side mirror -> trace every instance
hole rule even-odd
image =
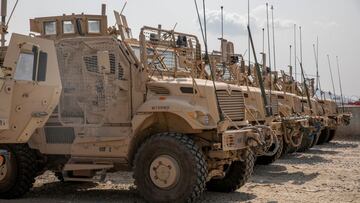
[[[111,72],[110,63],[109,52],[107,51],[98,51],[97,53],[98,63],[99,69],[101,73],[106,74],[110,74]]]

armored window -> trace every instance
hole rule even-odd
[[[27,81],[31,81],[33,80],[34,72],[34,54],[32,53],[20,53],[16,68],[15,73],[14,79],[17,80]]]
[[[63,33],[66,34],[74,34],[75,32],[74,25],[72,21],[63,21]]]
[[[110,74],[115,74],[116,70],[116,59],[115,54],[111,53],[109,54],[110,66]]]
[[[88,32],[91,33],[100,33],[100,21],[98,20],[89,20],[88,23]]]
[[[137,46],[131,46],[132,49],[137,57],[140,58],[140,48]]]
[[[90,72],[92,72],[99,73],[98,64],[98,60],[97,56],[85,56],[84,58],[84,62],[87,70]]]
[[[45,35],[56,35],[57,33],[56,26],[56,22],[54,21],[48,21],[50,22],[45,22],[44,25]]]

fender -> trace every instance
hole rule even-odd
[[[202,105],[191,104],[191,100],[180,99],[168,97],[164,100],[159,100],[153,99],[149,100],[142,105],[138,110],[134,118],[137,122],[141,122],[138,117],[143,117],[143,114],[160,113],[171,113],[176,115],[185,120],[193,129],[198,130],[207,130],[216,129],[218,120],[216,119],[216,115],[212,115],[207,108]],[[206,116],[208,120],[207,124],[201,121],[205,118]],[[143,120],[147,118],[145,116]]]

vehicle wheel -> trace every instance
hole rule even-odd
[[[313,132],[308,129],[304,129],[303,132],[303,136],[301,144],[297,150],[297,152],[304,152],[308,150],[309,150],[313,142],[315,137]]]
[[[57,179],[61,182],[65,182],[65,180],[63,176],[62,172],[55,172],[54,174]]]
[[[336,130],[334,129],[332,130],[330,130],[329,135],[329,137],[327,141],[328,142],[332,141],[334,139],[336,132]]]
[[[35,180],[36,175],[37,171],[36,164],[36,156],[33,150],[31,150],[28,146],[23,144],[17,145],[0,145],[0,149],[9,152],[9,158],[4,165],[0,167],[0,199],[11,199],[18,198],[22,196],[28,192],[32,187]]]
[[[295,147],[284,141],[283,150],[283,155],[286,154],[291,154],[297,151],[297,147]],[[298,133],[299,135],[301,134],[299,133]]]
[[[263,165],[268,165],[273,163],[278,159],[280,158],[283,153],[284,145],[284,143],[283,136],[278,136],[279,143],[279,147],[276,153],[272,156],[261,156],[257,157],[256,164]],[[273,150],[275,146],[271,146],[270,151],[272,151]]]
[[[210,180],[207,184],[207,188],[209,191],[220,192],[234,192],[245,184],[251,176],[253,172],[255,157],[252,151],[248,149],[246,153],[246,157],[245,161],[236,161],[232,162],[232,164],[225,169],[226,173],[225,177],[221,179],[214,178]]]
[[[319,135],[319,139],[317,143],[319,145],[325,144],[324,143],[329,139],[330,133],[330,132],[329,128],[326,128],[322,130],[320,136]]]
[[[202,194],[205,188],[206,179],[208,174],[205,158],[202,152],[197,146],[192,139],[184,135],[176,133],[162,133],[153,136],[143,143],[137,153],[134,160],[134,174],[135,184],[139,192],[147,202],[195,202]]]

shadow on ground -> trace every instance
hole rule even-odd
[[[145,202],[138,194],[135,188],[126,189],[122,188],[116,189],[101,189],[95,188],[99,185],[96,183],[73,183],[51,182],[38,187],[33,188],[26,196],[18,200],[5,201],[1,203],[46,203],[50,202],[73,203],[73,202],[86,203],[141,203]],[[241,192],[225,193],[208,192],[206,191],[200,202],[245,202],[253,200],[257,198],[257,196],[253,194]],[[223,194],[225,195],[218,195]]]
[[[319,174],[318,172],[314,173],[306,174],[301,171],[293,172],[288,172],[285,166],[284,166],[273,164],[274,165],[264,166],[256,166],[255,168],[254,175],[251,181],[254,183],[263,184],[277,184],[281,185],[289,182],[296,185],[301,185],[316,178]]]
[[[314,165],[322,163],[328,163],[332,161],[330,159],[326,159],[322,157],[317,155],[313,155],[310,153],[305,153],[307,154],[301,153],[292,153],[294,154],[289,154],[284,156],[279,160],[278,161],[279,163],[290,164],[303,164]]]
[[[61,202],[64,203],[77,202],[96,203],[127,202],[132,203],[136,202],[140,203],[144,202],[137,193],[135,189],[99,189],[95,187],[99,185],[96,183],[73,183],[51,182],[38,187],[33,188],[26,196],[21,199],[17,200],[6,201],[5,203],[21,203],[19,202],[36,203]]]
[[[251,202],[251,201],[256,199],[257,197],[256,195],[249,193],[240,192],[226,193],[225,194],[225,195],[220,195],[218,194],[223,194],[225,193],[208,192],[204,192],[206,193],[204,194],[201,202],[215,202],[219,203],[238,202]]]
[[[329,142],[331,143],[327,143],[322,145],[318,145],[317,148],[328,148],[333,149],[350,148],[356,148],[360,145],[359,144],[351,143],[346,143],[342,142],[344,143],[336,142]]]
[[[335,155],[340,153],[340,152],[328,150],[325,150],[312,148],[312,149],[309,150],[303,153],[308,154],[312,154],[327,155]]]

